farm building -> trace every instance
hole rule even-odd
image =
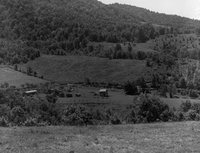
[[[100,96],[104,97],[108,97],[108,90],[106,89],[100,89],[99,92]]]
[[[24,95],[29,96],[37,94],[37,90],[29,90],[31,91],[26,91],[25,90]]]

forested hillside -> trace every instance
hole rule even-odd
[[[131,6],[116,4],[110,5],[106,5],[96,0],[18,0],[0,0],[0,51],[1,62],[15,64],[32,60],[40,56],[40,53],[61,55],[72,54],[82,54],[87,55],[94,51],[87,45],[91,42],[105,42],[112,43],[135,42],[139,43],[148,41],[150,39],[154,39],[155,37],[169,33],[188,33],[194,31],[200,24],[200,22],[185,18],[155,13],[144,9]]]

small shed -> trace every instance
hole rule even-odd
[[[100,88],[99,93],[101,97],[108,97],[108,90],[106,89],[101,89]]]

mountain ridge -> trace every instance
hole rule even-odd
[[[12,47],[4,45],[0,46],[0,50],[4,51],[2,57],[8,62],[12,63],[13,53],[16,54],[16,59],[20,58],[20,60],[13,60],[18,64],[21,60],[26,61],[39,56],[38,52],[46,54],[59,55],[75,54],[84,55],[88,55],[92,52],[100,52],[93,48],[88,49],[88,44],[91,42],[126,43],[124,42],[137,43],[143,43],[149,40],[165,34],[194,33],[200,26],[200,21],[190,19],[177,16],[161,14],[150,11],[146,9],[128,5],[114,4],[107,5],[95,0],[6,0],[0,0],[0,38],[4,41],[12,41],[14,45]],[[113,50],[103,50],[103,52],[110,54]],[[22,48],[16,51],[16,45]],[[6,52],[10,52],[9,56]],[[34,51],[34,55],[30,55],[33,53]]]
[[[160,13],[144,8],[131,5],[115,3],[113,4],[104,4],[104,3],[97,0],[89,0],[91,1],[85,0],[80,0],[70,1],[60,0],[60,5],[68,5],[68,9],[70,6],[72,11],[74,9],[78,10],[82,10],[80,12],[84,14],[89,14],[94,16],[93,20],[98,18],[104,13],[109,17],[104,19],[115,19],[118,17],[119,21],[121,18],[125,18],[125,20],[129,20],[133,21],[137,23],[139,19],[139,22],[145,22],[153,24],[158,24],[170,26],[175,26],[179,28],[182,26],[186,26],[190,27],[192,26],[196,27],[200,26],[200,21],[177,15],[172,15],[164,13]],[[56,3],[52,0],[47,2],[52,3]],[[78,14],[81,15],[83,14]]]
[[[154,23],[158,23],[160,21],[157,21],[154,19],[156,15],[157,17],[159,16],[163,18],[165,17],[163,16],[167,17],[167,21],[163,23],[161,21],[160,25],[161,24],[167,25],[167,22],[169,22],[169,18],[173,18],[172,21],[174,22],[178,22],[176,21],[177,19],[180,20],[180,19],[184,20],[185,23],[189,23],[187,22],[189,21],[199,25],[200,24],[200,20],[188,18],[189,17],[183,17],[179,15],[173,14],[169,14],[163,13],[152,11],[148,9],[140,7],[124,4],[114,3],[115,4],[110,4],[110,5],[119,9],[123,9],[123,11],[128,11],[126,12],[130,11],[134,14],[138,13],[137,12],[137,11],[141,13],[136,15],[139,16],[141,15],[141,18],[144,17],[146,22]],[[152,20],[148,20],[147,15],[146,17],[145,14],[146,12],[148,15],[151,19]],[[184,25],[180,25],[178,26],[182,26]],[[154,22],[150,21],[153,20]],[[174,24],[169,25],[171,26]]]

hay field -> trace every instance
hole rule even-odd
[[[123,82],[129,80],[134,80],[140,77],[145,75],[149,78],[149,73],[151,69],[146,67],[146,62],[138,60],[111,60],[104,58],[93,57],[81,56],[57,56],[47,55],[43,55],[40,57],[33,61],[28,62],[26,65],[22,65],[22,67],[30,67],[39,74],[44,76],[47,80],[62,82],[81,82],[85,81],[85,78],[89,78],[92,82]]]

